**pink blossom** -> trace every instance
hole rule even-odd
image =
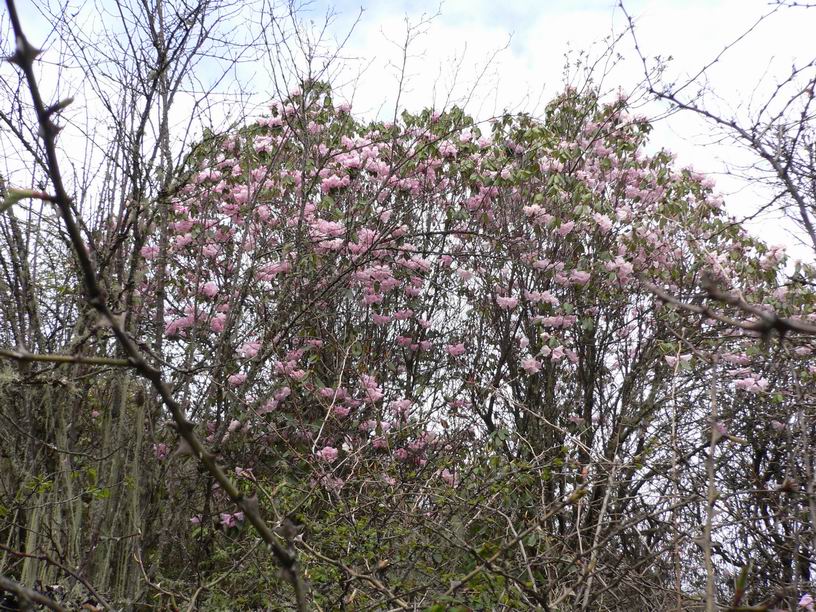
[[[751,359],[748,355],[742,354],[725,353],[720,356],[721,359],[726,362],[735,365],[745,366],[751,363]]]
[[[192,228],[194,224],[192,220],[188,219],[178,221],[171,224],[171,227],[175,233],[184,234],[188,233]]]
[[[805,610],[809,612],[814,612],[816,609],[816,602],[812,596],[808,593],[805,593],[800,599],[798,603],[798,607]]]
[[[375,431],[379,425],[378,421],[370,419],[361,423],[358,428],[360,431],[369,432]],[[385,430],[385,428],[382,429]]]
[[[282,261],[277,263],[264,266],[258,271],[257,279],[265,281],[273,280],[277,274],[289,272],[291,269],[291,263],[288,261]]]
[[[314,240],[325,240],[331,238],[336,238],[344,235],[345,231],[345,226],[341,223],[321,219],[317,219],[312,225],[311,230],[311,235]]]
[[[675,367],[679,363],[684,364],[690,362],[692,358],[692,354],[685,354],[678,356],[680,357],[668,355],[663,358],[670,367]]]
[[[365,375],[361,375],[361,381],[366,398],[365,399],[365,403],[375,403],[384,397],[384,393],[382,392],[373,376]]]
[[[219,515],[222,525],[226,528],[231,528],[237,526],[238,522],[243,522],[244,518],[244,512],[237,512],[235,513],[222,513]]]
[[[499,307],[505,310],[512,310],[517,306],[518,302],[518,298],[513,297],[501,296],[497,296],[496,301]]]
[[[212,331],[216,333],[220,333],[224,331],[226,320],[226,314],[222,313],[218,313],[211,319],[210,323],[210,327]]]
[[[554,306],[560,306],[560,301],[547,291],[542,292],[530,291],[525,291],[524,294],[527,300],[532,303],[538,303],[543,302],[548,303]]]
[[[448,141],[444,141],[439,144],[439,150],[440,154],[444,157],[455,157],[458,151],[457,147],[452,142]]]
[[[455,357],[460,356],[465,353],[466,349],[464,343],[460,343],[456,344],[446,345],[446,350],[451,356]]]
[[[165,326],[165,335],[170,336],[178,335],[181,331],[191,327],[194,323],[194,318],[188,315],[188,316],[178,318],[172,321]]]
[[[234,220],[237,219],[240,211],[240,207],[239,204],[229,203],[224,203],[220,204],[218,208],[221,213],[230,217]]]
[[[564,325],[564,317],[559,315],[560,316],[541,317],[537,318],[537,323],[545,327],[560,327]]]
[[[602,233],[606,233],[610,231],[613,225],[612,220],[606,215],[599,213],[595,213],[594,218],[599,228]]]
[[[391,409],[393,413],[399,416],[404,416],[408,411],[411,407],[413,403],[410,399],[402,399],[393,401],[389,404],[389,408]]]
[[[279,402],[274,399],[267,401],[264,405],[257,409],[257,415],[264,415],[270,413],[274,411],[278,408]]]
[[[271,211],[268,205],[261,205],[256,208],[255,212],[262,221],[267,221],[271,215]]]
[[[348,176],[340,177],[334,174],[321,180],[321,189],[324,193],[328,193],[333,190],[339,188],[348,186],[350,183],[350,179]]]
[[[192,242],[193,238],[191,234],[183,234],[185,235],[178,236],[174,239],[173,244],[173,248],[177,250],[184,248]]]
[[[364,389],[366,397],[366,403],[375,403],[381,399],[384,395],[379,389],[378,387],[368,387]]]
[[[738,389],[744,390],[751,393],[758,393],[766,390],[769,384],[769,383],[765,378],[761,378],[755,375],[735,380],[735,388]]]
[[[785,259],[785,253],[786,247],[783,245],[775,245],[770,247],[767,254],[760,262],[760,266],[764,269],[770,269],[777,265],[780,262]]]
[[[198,515],[191,516],[189,520],[191,524],[195,525],[199,525],[201,522],[203,517],[200,514]]]
[[[160,251],[158,246],[144,246],[140,251],[140,253],[145,260],[151,260],[158,256]]]
[[[261,347],[261,343],[256,341],[254,342],[249,342],[245,343],[238,349],[238,353],[243,357],[249,359],[254,358],[258,353]]]
[[[202,286],[200,292],[208,298],[212,298],[219,293],[219,289],[216,283],[212,281],[209,281]]]
[[[559,236],[564,237],[570,233],[576,225],[574,221],[563,223],[556,230],[556,232]]]
[[[447,484],[452,487],[456,487],[458,480],[455,474],[446,468],[439,472],[439,477]]]
[[[235,387],[242,385],[246,380],[248,376],[244,373],[237,373],[229,376],[228,381],[230,385]]]
[[[315,454],[320,459],[328,463],[332,463],[336,461],[339,455],[339,451],[335,448],[330,446],[326,446]]]
[[[582,285],[587,284],[590,279],[591,275],[587,272],[578,270],[574,270],[570,275],[569,279],[573,284]]]
[[[529,358],[522,361],[522,368],[529,374],[534,374],[540,371],[541,367],[541,362],[533,358]]]
[[[319,481],[322,486],[329,491],[337,493],[342,489],[346,482],[343,479],[332,476],[330,474],[326,474],[321,477]]]
[[[200,183],[208,180],[212,181],[216,181],[220,180],[222,175],[219,171],[212,169],[205,169],[199,173],[196,177],[196,181]]]
[[[382,302],[384,298],[383,294],[375,293],[366,293],[363,298],[363,305],[369,305]]]

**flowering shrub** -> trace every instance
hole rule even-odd
[[[276,537],[299,556],[315,603],[326,609],[447,607],[464,603],[472,609],[664,609],[698,600],[712,562],[720,590],[731,596],[729,577],[750,559],[750,595],[795,604],[806,589],[784,590],[808,581],[801,571],[802,537],[809,529],[807,436],[816,372],[812,340],[800,337],[769,341],[728,322],[745,315],[732,304],[709,305],[703,315],[667,305],[648,287],[657,285],[683,304],[701,302],[712,284],[785,317],[813,318],[813,269],[799,264],[787,277],[784,250],[755,240],[727,216],[711,182],[689,169],[678,169],[668,152],[645,153],[650,124],[628,114],[626,102],[568,90],[551,102],[544,118],[506,115],[479,125],[457,108],[403,115],[399,123],[362,123],[321,84],[313,83],[270,106],[268,114],[239,130],[207,136],[191,153],[185,179],[171,192],[163,226],[153,226],[136,242],[137,298],[128,314],[134,337],[157,338],[157,361],[217,462],[227,468],[248,505],[241,506],[183,457],[192,453],[171,428],[157,428],[134,442],[150,465],[143,484],[151,516],[178,546],[148,540],[140,545],[155,561],[150,571],[185,592],[204,574],[218,574],[226,587],[200,595],[211,609],[285,607],[292,598],[269,557],[253,547],[253,508],[277,524]],[[138,430],[155,419],[125,388],[115,394],[130,411]],[[92,448],[96,409],[82,439]]]
[[[140,289],[147,309],[155,295],[168,304],[164,331],[174,359],[193,374],[180,377],[195,413],[210,423],[208,440],[221,444],[224,460],[250,466],[258,482],[310,493],[294,508],[313,534],[304,550],[316,588],[328,602],[343,596],[334,581],[345,566],[367,567],[378,558],[387,559],[396,591],[445,594],[447,583],[472,568],[471,555],[502,548],[506,533],[533,529],[520,556],[505,559],[512,577],[502,594],[530,606],[545,578],[551,554],[599,563],[597,549],[605,541],[606,555],[646,556],[655,567],[654,586],[672,584],[671,553],[699,561],[683,567],[684,580],[699,580],[702,563],[691,539],[678,536],[691,505],[665,493],[695,488],[710,420],[706,404],[712,385],[721,405],[716,434],[756,448],[751,473],[725,462],[717,486],[729,489],[751,479],[773,480],[771,458],[786,446],[769,423],[789,423],[814,380],[812,346],[801,340],[784,367],[752,336],[666,307],[639,283],[646,278],[688,301],[701,292],[703,276],[789,315],[812,312],[812,295],[803,284],[777,285],[785,253],[751,238],[727,218],[711,182],[690,170],[676,170],[668,152],[644,153],[649,124],[627,114],[624,100],[607,103],[569,90],[552,102],[543,121],[511,115],[480,126],[455,108],[443,113],[404,114],[399,124],[359,124],[345,107],[334,108],[328,88],[313,85],[270,107],[270,116],[228,135],[197,157],[190,181],[172,203],[173,219],[166,257],[172,273],[164,294],[156,292],[156,274],[148,273]],[[747,518],[768,502],[748,499],[723,502],[721,522],[756,546],[771,545]],[[495,578],[461,587],[495,604]],[[602,601],[611,608],[633,597],[624,578],[620,588]],[[589,590],[588,574],[565,568],[560,577]],[[445,555],[447,573],[426,575],[437,554]],[[141,250],[149,265],[157,263],[160,250],[152,241]],[[389,591],[369,582],[367,597],[374,601]],[[478,510],[496,503],[506,521]],[[769,586],[776,568],[757,568]],[[444,548],[426,547],[443,530]],[[729,457],[744,451],[732,443],[721,451]],[[402,539],[382,540],[398,524]],[[355,531],[333,526],[352,519]],[[550,517],[547,508],[570,502]],[[659,535],[654,528],[679,521]]]

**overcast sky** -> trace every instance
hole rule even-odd
[[[550,0],[449,0],[442,2],[394,0],[367,2],[319,0],[311,10],[315,17],[331,9],[339,13],[332,29],[337,36],[345,33],[362,7],[363,13],[347,47],[348,54],[372,61],[360,85],[361,102],[375,107],[384,100],[392,101],[397,88],[396,71],[389,63],[398,63],[400,51],[393,42],[403,42],[406,19],[413,24],[439,12],[422,34],[414,41],[408,71],[411,78],[409,95],[403,99],[409,107],[427,104],[434,84],[443,91],[454,61],[463,56],[460,95],[492,54],[502,49],[492,65],[493,80],[485,77],[481,93],[492,92],[494,96],[480,95],[484,112],[520,105],[526,92],[537,94],[544,86],[550,95],[560,88],[564,54],[569,49],[599,51],[598,43],[608,36],[623,33],[626,19],[613,0],[556,1]],[[625,6],[637,22],[641,45],[647,55],[673,56],[672,72],[678,75],[694,71],[771,9],[764,0],[629,0]],[[816,10],[783,10],[763,24],[746,42],[729,55],[711,73],[717,88],[734,96],[751,92],[771,60],[783,70],[793,60],[811,59],[816,50],[813,43],[816,20]],[[627,58],[612,77],[623,85],[632,85],[642,70],[632,51],[631,38],[625,37],[617,47]]]
[[[574,63],[584,51],[591,60],[601,56],[606,41],[625,33],[626,19],[615,0],[447,0],[441,4],[428,0],[316,0],[300,13],[320,24],[327,11],[336,14],[328,33],[337,40],[343,40],[359,17],[343,51],[345,71],[335,79],[341,98],[352,98],[356,115],[362,118],[394,116],[407,23],[414,28],[398,107],[413,110],[467,101],[466,110],[481,120],[507,109],[537,113],[562,88],[566,53]],[[679,79],[695,73],[773,8],[766,0],[626,0],[626,9],[635,18],[640,46],[647,57],[672,57],[667,73]],[[720,98],[720,110],[743,112],[756,96],[757,82],[766,89],[794,63],[802,64],[816,57],[816,9],[783,9],[770,17],[707,72],[708,83]],[[682,115],[658,122],[652,138],[652,147],[665,147],[678,154],[678,162],[715,175],[734,215],[748,215],[766,198],[751,187],[723,176],[724,162],[739,163],[751,159],[738,149],[714,145],[710,129],[689,115]],[[644,72],[629,35],[624,35],[614,48],[624,57],[606,77],[603,88],[631,91],[642,78]],[[18,0],[22,18],[35,44],[44,38],[49,26],[34,7],[40,0]],[[252,65],[242,66],[240,76],[253,86],[259,102],[273,90],[265,67]],[[787,243],[796,257],[814,253],[793,248],[793,238],[766,220],[752,226],[771,242]],[[96,5],[79,1],[89,23],[98,18]],[[653,105],[639,110],[652,117],[662,109]],[[97,0],[104,6],[112,0]]]
[[[627,19],[614,0],[448,0],[444,2],[389,0],[385,1],[321,0],[311,6],[314,19],[332,9],[338,14],[331,29],[337,38],[343,36],[364,9],[346,47],[346,55],[358,59],[353,70],[365,70],[346,91],[353,91],[355,111],[365,115],[391,116],[399,85],[400,46],[405,39],[406,23],[415,25],[434,15],[411,43],[400,106],[415,110],[433,104],[440,108],[448,100],[469,100],[468,111],[483,119],[504,109],[538,111],[562,88],[566,52],[575,60],[579,51],[587,51],[591,59],[599,56],[605,47],[603,41],[623,33]],[[692,75],[774,8],[765,0],[628,0],[624,5],[636,22],[639,45],[647,57],[672,57],[667,73],[678,78]],[[783,9],[772,15],[708,71],[708,83],[720,97],[720,110],[743,113],[757,97],[757,83],[763,83],[760,92],[773,85],[775,76],[783,76],[793,63],[802,64],[816,57],[816,9]],[[749,214],[763,196],[739,182],[723,176],[724,164],[750,160],[741,150],[714,145],[710,130],[691,116],[678,116],[658,123],[651,143],[678,153],[678,162],[715,174],[734,214]],[[624,59],[610,72],[604,84],[610,91],[620,86],[629,91],[642,79],[643,69],[628,34],[616,44]],[[769,232],[767,218],[761,227],[768,240],[794,245],[792,238],[781,230]],[[661,109],[653,106],[642,109],[645,114],[656,115]],[[792,253],[801,256],[808,252],[793,248]]]

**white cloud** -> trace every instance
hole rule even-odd
[[[562,87],[565,52],[575,61],[581,51],[589,51],[590,58],[599,56],[605,40],[623,32],[627,20],[615,2],[606,1],[482,0],[449,0],[441,5],[441,12],[412,43],[400,107],[412,110],[443,105],[449,95],[452,102],[468,101],[467,110],[481,119],[506,109],[536,112]],[[640,49],[648,56],[671,57],[666,74],[681,81],[694,75],[772,8],[764,0],[634,0],[626,3],[627,11],[635,18]],[[725,113],[746,113],[773,87],[773,75],[783,75],[792,63],[812,60],[812,32],[816,31],[816,10],[784,10],[778,11],[706,71],[708,85],[719,98],[716,108]],[[398,42],[405,39],[405,23],[419,23],[424,15],[434,14],[439,4],[425,2],[374,2],[363,6],[365,11],[346,51],[367,68],[354,88],[355,111],[364,115],[391,116],[396,95],[401,57]],[[752,163],[753,157],[742,149],[717,142],[709,126],[689,114],[681,114],[657,122],[653,138],[654,145],[670,149],[678,155],[678,162],[715,175],[734,215],[747,216],[768,199],[757,187],[726,175],[729,168]],[[603,84],[611,90],[619,85],[629,90],[643,77],[643,68],[628,34],[615,47],[625,57],[609,74]],[[810,250],[797,248],[789,233],[791,225],[780,221],[777,228],[766,219],[750,226],[769,241],[789,244],[797,257],[814,257]],[[343,3],[337,8],[342,14],[334,26],[339,30],[349,26],[353,5]],[[653,105],[640,110],[648,116],[658,116],[662,109]],[[499,51],[483,74],[487,60]]]

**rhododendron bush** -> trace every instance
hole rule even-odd
[[[320,84],[306,84],[244,129],[215,138],[193,161],[188,180],[173,199],[169,236],[158,232],[141,250],[147,269],[139,287],[142,310],[163,306],[167,372],[223,464],[229,466],[269,513],[303,522],[300,554],[316,600],[329,607],[445,602],[526,607],[557,599],[607,609],[630,609],[642,580],[655,589],[688,584],[688,598],[702,585],[703,557],[693,538],[702,535],[709,437],[716,435],[715,477],[720,501],[711,527],[721,543],[723,576],[762,551],[777,551],[753,567],[766,596],[800,553],[785,549],[776,532],[808,530],[797,511],[778,519],[779,508],[805,502],[802,496],[767,493],[807,469],[791,443],[815,382],[811,342],[797,338],[773,346],[717,321],[670,309],[639,282],[645,278],[690,301],[700,294],[703,277],[790,315],[808,314],[813,296],[804,283],[779,284],[784,252],[753,239],[728,219],[709,179],[673,165],[670,154],[644,152],[649,123],[628,114],[624,100],[605,102],[569,89],[551,103],[544,121],[510,115],[479,125],[457,109],[403,116],[399,124],[361,123]],[[187,546],[247,546],[252,535],[216,535],[242,526],[227,500],[194,479],[177,480],[166,492],[196,518]],[[167,283],[157,292],[157,268],[166,265]],[[477,578],[457,583],[482,564]],[[719,404],[712,424],[710,402]]]
[[[811,582],[815,512],[812,437],[816,396],[816,336],[788,331],[814,324],[814,270],[748,233],[728,215],[712,181],[646,145],[651,125],[631,112],[627,100],[569,88],[550,102],[543,117],[509,114],[478,123],[457,107],[403,114],[396,123],[365,122],[325,84],[307,80],[243,127],[205,134],[148,205],[138,189],[122,198],[127,215],[104,214],[86,246],[70,231],[68,243],[42,247],[57,264],[37,279],[44,304],[65,310],[40,338],[20,332],[38,309],[5,299],[0,323],[11,366],[0,372],[0,393],[32,408],[2,415],[16,427],[2,460],[0,522],[3,573],[13,557],[21,582],[56,582],[70,566],[75,591],[84,588],[107,607],[155,606],[161,609],[525,609],[570,610],[697,609],[716,600],[735,609],[794,609]],[[68,228],[75,213],[60,195],[28,195],[58,205]],[[11,214],[2,248],[20,260]],[[84,291],[63,286],[78,268]],[[26,312],[24,325],[9,314]]]

